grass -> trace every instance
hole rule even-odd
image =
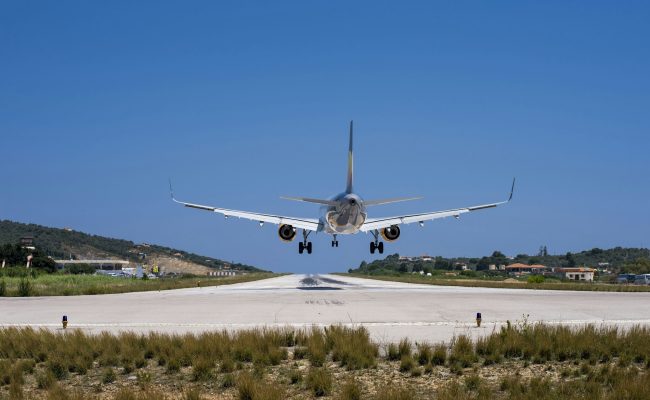
[[[474,341],[461,334],[448,343],[419,343],[414,348],[409,340],[403,340],[382,356],[364,328],[331,327],[305,330],[281,329],[258,329],[235,332],[224,331],[177,335],[156,333],[142,334],[129,333],[89,335],[79,330],[58,331],[11,328],[0,329],[0,398],[23,399],[184,399],[235,398],[243,400],[267,400],[322,397],[338,399],[522,399],[588,398],[597,400],[650,398],[650,328],[637,326],[627,329],[589,325],[577,328],[529,323],[523,320]],[[306,349],[305,358],[290,357],[297,349]]]
[[[130,278],[121,278],[99,275],[69,275],[61,273],[41,274],[34,278],[18,277],[0,277],[0,296],[14,297],[19,296],[62,296],[106,294],[164,290],[197,287],[207,287],[246,282],[273,277],[278,275],[269,273],[252,273],[243,275],[224,277],[207,277],[188,276],[145,280]]]
[[[520,281],[512,282],[505,282],[506,277],[485,279],[475,278],[469,279],[460,277],[424,276],[417,274],[383,275],[349,274],[340,274],[340,275],[369,279],[388,281],[445,286],[479,287],[546,290],[596,291],[611,292],[650,292],[650,286],[601,283],[575,282],[565,282],[557,280],[548,280],[541,283],[529,283]]]

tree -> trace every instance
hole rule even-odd
[[[576,266],[576,262],[572,253],[571,252],[567,252],[565,257],[567,261],[567,266],[571,268]]]

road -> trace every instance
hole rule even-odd
[[[288,275],[259,281],[217,287],[106,295],[56,297],[0,298],[0,326],[29,326],[59,329],[62,315],[69,316],[70,328],[79,328],[90,332],[109,331],[154,331],[179,333],[221,329],[242,329],[258,327],[305,327],[338,324],[367,327],[374,339],[383,343],[408,337],[415,341],[449,341],[454,335],[467,334],[474,337],[488,334],[509,320],[515,323],[523,320],[526,314],[529,322],[539,321],[576,325],[588,323],[615,325],[627,327],[637,324],[650,325],[650,293],[625,293],[554,291],[431,286],[326,275],[314,276]],[[483,324],[477,329],[474,318],[477,312],[482,312]]]

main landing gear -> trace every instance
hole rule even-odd
[[[304,229],[303,230],[303,241],[299,243],[299,254],[303,254],[304,251],[307,250],[307,253],[310,254],[312,253],[312,242],[307,241],[307,239],[310,233],[311,232]]]
[[[333,239],[331,243],[332,247],[338,247],[338,243],[337,236],[336,234],[333,234]]]
[[[383,254],[384,248],[384,243],[379,241],[379,232],[375,229],[372,233],[374,237],[374,241],[370,243],[370,253],[373,254],[375,253],[375,250],[378,250],[379,254]]]

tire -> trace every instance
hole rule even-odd
[[[384,243],[382,242],[380,242],[377,247],[378,247],[379,253],[379,254],[383,254],[384,250]]]
[[[301,242],[299,242],[299,254],[303,254],[304,250],[304,244]]]
[[[375,246],[374,242],[370,242],[370,253],[373,254],[375,253]]]
[[[308,242],[307,245],[307,253],[310,254],[312,253],[312,242]]]

